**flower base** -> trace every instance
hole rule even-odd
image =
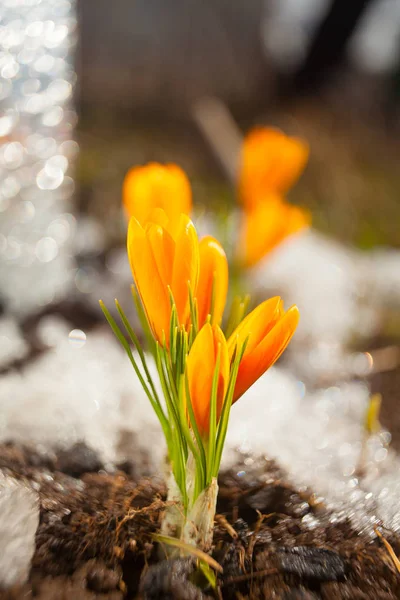
[[[164,516],[161,528],[161,534],[178,539],[183,542],[194,546],[205,552],[210,552],[212,545],[214,521],[218,491],[217,479],[213,478],[210,484],[198,497],[192,506],[185,515],[181,494],[172,475],[169,480],[167,506]],[[179,554],[179,550],[172,546],[168,552],[171,557]]]

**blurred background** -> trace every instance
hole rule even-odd
[[[28,154],[60,156],[68,160],[67,190],[75,215],[95,217],[105,236],[105,247],[123,242],[125,230],[121,217],[121,184],[128,167],[152,160],[177,162],[189,173],[197,204],[233,201],[232,186],[197,124],[196,107],[207,96],[220,98],[243,133],[253,124],[268,124],[304,138],[311,146],[310,164],[298,186],[291,193],[290,199],[311,208],[315,228],[362,249],[385,245],[399,246],[398,151],[400,75],[400,8],[395,0],[356,0],[349,8],[343,0],[255,0],[251,2],[144,1],[119,0],[112,8],[106,0],[67,1],[5,0],[1,16],[1,93],[3,154],[2,169],[2,220],[30,195],[21,186],[17,162],[26,177],[24,147],[31,134],[41,138],[42,149],[26,149]],[[42,198],[60,195],[40,186]],[[28,204],[20,204],[19,211],[29,212]]]
[[[231,194],[225,177],[199,130],[194,117],[196,104],[207,96],[217,97],[225,103],[243,132],[255,124],[265,123],[283,128],[285,132],[305,138],[311,145],[310,165],[300,184],[292,193],[291,199],[311,207],[315,227],[364,249],[379,245],[398,245],[399,204],[397,200],[399,181],[397,173],[400,81],[400,10],[396,0],[359,0],[352,2],[321,0],[255,0],[251,2],[143,1],[133,3],[121,0],[113,8],[104,0],[89,0],[78,4],[79,40],[76,65],[78,77],[76,103],[80,118],[76,134],[81,148],[75,176],[80,189],[76,199],[79,210],[113,219],[118,211],[122,176],[133,163],[154,160],[179,162],[190,175],[198,202],[218,202],[218,197]]]
[[[2,0],[0,11],[0,382],[3,415],[0,421],[0,439],[42,440],[41,425],[31,426],[41,400],[53,444],[86,437],[111,460],[113,453],[106,450],[105,413],[98,410],[103,400],[109,415],[122,405],[132,380],[121,390],[111,381],[107,398],[99,398],[99,386],[124,358],[112,354],[110,337],[104,343],[104,321],[97,300],[129,302],[130,273],[125,254],[126,223],[120,203],[123,178],[130,166],[151,161],[176,162],[188,172],[198,213],[212,221],[214,212],[235,208],[236,194],[232,179],[241,137],[255,124],[273,126],[310,143],[310,161],[302,178],[289,194],[289,201],[309,208],[312,214],[312,230],[280,247],[247,277],[254,296],[278,293],[301,307],[302,323],[286,363],[297,382],[301,399],[307,390],[326,389],[325,407],[338,397],[342,381],[357,381],[363,407],[371,391],[383,392],[382,423],[391,429],[393,447],[400,447],[400,413],[397,409],[399,383],[400,297],[400,4],[395,0],[151,0]],[[98,432],[88,434],[81,417],[71,418],[76,402],[86,397],[86,422],[99,413]],[[57,397],[57,412],[49,418]],[[86,354],[76,354],[86,345]]]
[[[126,226],[121,209],[121,185],[129,167],[149,161],[176,162],[189,174],[197,207],[235,206],[235,191],[226,162],[237,151],[229,145],[256,123],[282,128],[287,134],[302,137],[310,144],[311,156],[306,172],[288,199],[311,209],[314,229],[361,250],[400,246],[399,104],[400,84],[400,9],[396,0],[356,0],[349,7],[344,0],[254,0],[250,2],[160,0],[110,3],[105,0],[4,0],[1,10],[0,134],[1,150],[0,244],[1,268],[0,302],[5,312],[29,314],[78,292],[90,295],[105,264],[118,271],[117,254],[107,252],[124,245]],[[202,105],[207,98],[219,99],[224,116],[209,115]],[[212,144],[205,134],[208,120],[215,132]]]

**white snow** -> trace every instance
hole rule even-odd
[[[286,305],[297,304],[300,310],[300,324],[290,347],[290,354],[294,359],[297,371],[315,378],[322,374],[332,377],[343,376],[343,370],[352,375],[351,358],[347,355],[346,346],[355,337],[361,339],[371,337],[379,331],[382,315],[388,306],[400,306],[400,252],[396,250],[363,252],[348,248],[312,230],[293,236],[280,246],[249,272],[248,277],[249,288],[259,300],[277,293],[283,297]]]
[[[124,458],[120,453],[121,431],[128,432],[136,436],[135,442],[144,450],[153,454],[154,465],[162,457],[164,446],[155,417],[124,351],[117,345],[107,327],[96,333],[88,333],[85,338],[82,332],[71,333],[71,327],[59,319],[50,318],[42,320],[39,329],[40,335],[52,348],[35,362],[25,368],[22,373],[13,372],[2,377],[0,389],[0,404],[2,408],[0,422],[0,439],[39,444],[42,448],[67,447],[78,441],[83,440],[99,453],[105,463],[112,463]]]
[[[4,317],[0,319],[0,367],[10,364],[12,361],[23,358],[28,353],[28,346],[22,335],[16,322],[12,318]]]
[[[301,487],[306,486],[322,497],[328,506],[335,509],[335,519],[350,517],[357,530],[365,530],[373,536],[373,527],[382,520],[387,527],[400,531],[400,513],[398,507],[398,497],[400,490],[400,458],[392,451],[387,449],[390,438],[389,432],[383,431],[367,440],[364,463],[367,476],[360,478],[357,473],[364,436],[363,425],[369,398],[369,388],[363,383],[347,383],[321,390],[308,392],[303,382],[295,379],[290,373],[278,368],[272,368],[233,406],[223,463],[224,467],[236,467],[238,450],[248,456],[245,461],[250,466],[256,457],[275,458],[280,466],[286,469],[291,480]]]
[[[6,588],[18,583],[22,584],[27,580],[35,547],[35,536],[39,521],[39,507],[37,495],[25,485],[9,476],[4,476],[0,471],[0,535],[1,545],[0,568],[0,587]]]

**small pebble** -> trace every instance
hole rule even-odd
[[[279,564],[279,568],[286,573],[297,575],[302,578],[311,579],[318,581],[337,581],[343,579],[348,569],[345,561],[335,552],[321,548],[316,548],[304,546],[299,546],[291,548],[279,548],[275,558]]]

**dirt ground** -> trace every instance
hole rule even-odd
[[[214,591],[203,581],[201,587],[195,586],[196,564],[189,558],[162,561],[162,553],[151,537],[158,529],[165,502],[165,488],[161,481],[154,479],[137,479],[134,475],[134,464],[125,464],[115,473],[106,473],[95,454],[81,443],[70,450],[43,457],[31,449],[8,444],[0,447],[0,468],[34,488],[40,496],[40,523],[36,537],[36,548],[28,584],[0,593],[1,600],[30,598],[71,600],[76,598],[89,599],[155,598],[188,599],[194,598],[310,600],[341,599],[389,600],[400,597],[400,576],[383,544],[355,532],[347,521],[336,523],[330,521],[330,514],[311,492],[299,492],[286,479],[284,473],[270,460],[249,467],[239,464],[237,472],[222,474],[215,527],[213,556],[223,568]],[[400,552],[400,539],[385,530],[384,534],[396,552]]]

